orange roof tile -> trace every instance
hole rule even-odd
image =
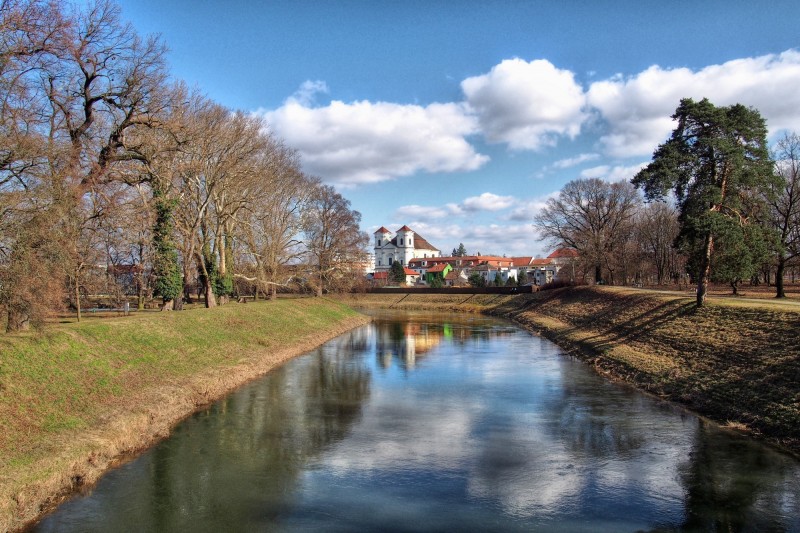
[[[578,253],[576,250],[569,248],[559,248],[550,254],[547,258],[571,258],[578,257]]]
[[[428,273],[435,273],[444,271],[449,265],[448,263],[440,263],[428,269],[427,270]]]

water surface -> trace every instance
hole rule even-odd
[[[177,426],[172,436],[135,460],[106,475],[90,493],[69,502],[39,524],[35,531],[706,531],[800,531],[800,463],[768,447],[724,431],[680,409],[597,377],[585,364],[564,355],[558,347],[505,321],[460,315],[381,312],[373,323],[344,335],[248,385]]]

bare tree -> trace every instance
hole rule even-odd
[[[679,233],[678,213],[674,207],[664,202],[655,202],[643,206],[636,218],[636,237],[639,244],[654,269],[656,284],[663,284],[667,282],[670,276],[677,273],[677,253],[674,247],[674,243]]]
[[[245,279],[256,284],[256,289],[267,290],[273,299],[279,286],[288,287],[293,276],[285,269],[289,264],[298,262],[302,256],[302,215],[316,184],[301,173],[296,153],[273,140],[272,147],[262,160],[260,178],[251,191],[251,197],[240,219],[239,230],[246,255],[254,262],[256,276]]]
[[[784,278],[787,263],[800,256],[800,137],[795,133],[785,135],[778,143],[773,155],[777,173],[782,179],[780,186],[775,188],[768,199],[770,210],[771,225],[777,230],[779,238],[776,260],[776,297],[785,299]]]
[[[610,183],[596,178],[575,180],[567,183],[556,198],[551,198],[534,219],[534,224],[538,229],[542,237],[556,246],[564,246],[574,249],[579,253],[581,261],[593,267],[595,282],[601,282],[603,267],[609,268],[613,263],[614,255],[628,233],[630,225],[640,198],[633,186],[626,182],[618,182]]]
[[[362,263],[365,258],[365,249],[370,237],[359,229],[361,216],[359,212],[350,209],[350,202],[344,198],[329,185],[317,184],[307,210],[304,214],[304,223],[305,243],[309,256],[317,275],[317,295],[321,297],[322,293],[338,281],[353,284],[353,266]]]

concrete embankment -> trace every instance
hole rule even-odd
[[[175,423],[246,382],[348,330],[370,321],[346,306],[325,298],[275,300],[246,305],[234,304],[211,310],[201,309],[171,313],[159,313],[54,326],[42,333],[0,336],[0,531],[20,529],[76,490],[92,485],[103,472],[168,435]]]
[[[695,308],[693,294],[687,296],[608,287],[576,287],[516,296],[496,295],[356,295],[344,297],[342,301],[354,306],[486,313],[505,316],[554,341],[570,353],[592,365],[599,373],[684,406],[725,426],[754,435],[800,455],[800,307],[796,305],[715,298],[702,309]]]

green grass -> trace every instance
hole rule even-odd
[[[40,333],[0,336],[0,467],[30,463],[38,454],[47,453],[54,444],[70,434],[92,428],[110,410],[124,406],[130,397],[145,388],[154,388],[181,380],[211,369],[232,366],[256,352],[277,350],[309,338],[357,314],[345,306],[326,299],[279,299],[274,301],[168,313],[153,313],[59,325]]]

